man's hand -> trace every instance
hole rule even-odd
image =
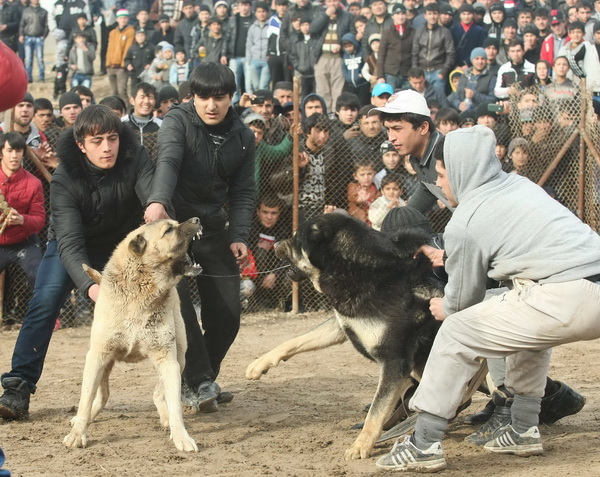
[[[443,321],[447,317],[443,309],[443,298],[437,297],[430,299],[430,306],[429,308],[431,313],[437,321]]]
[[[256,96],[252,94],[248,93],[243,93],[240,98],[239,102],[239,106],[243,108],[247,108],[251,106],[251,102]]]
[[[360,133],[360,126],[358,125],[353,125],[344,132],[343,135],[344,139],[348,140],[352,138],[357,137]]]
[[[469,99],[473,99],[473,98],[475,94],[475,90],[469,88],[465,88],[465,97]]]
[[[268,273],[263,279],[261,284],[261,288],[272,289],[273,289],[276,283],[276,277],[275,273]]]
[[[149,223],[161,219],[170,219],[170,218],[165,209],[163,205],[159,203],[151,203],[146,209],[144,216],[145,223]]]
[[[433,267],[444,267],[443,255],[444,257],[444,251],[428,245],[423,245],[415,252],[414,259],[421,253],[431,260]]]
[[[248,257],[248,250],[245,244],[238,242],[230,244],[230,248],[233,254],[236,259],[237,264],[241,266],[245,265]]]
[[[94,301],[94,304],[97,300],[100,288],[100,285],[96,284],[93,284],[88,290],[88,297]]]
[[[227,56],[222,56],[220,59],[220,63],[223,65],[227,65],[228,64],[228,60]]]
[[[19,214],[17,210],[13,208],[11,208],[7,215],[5,219],[7,222],[7,226],[22,225],[24,222],[24,218],[23,216]]]

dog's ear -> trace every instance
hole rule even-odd
[[[143,254],[147,246],[147,242],[142,233],[140,233],[131,240],[129,244],[129,250],[134,254],[139,256]]]
[[[318,221],[313,223],[310,227],[308,235],[309,240],[314,243],[318,243],[330,240],[334,234],[332,227],[328,223],[323,221],[319,222]]]

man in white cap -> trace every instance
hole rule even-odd
[[[111,31],[109,35],[106,59],[107,74],[110,82],[113,95],[119,96],[127,103],[129,98],[127,92],[127,87],[128,73],[125,68],[125,57],[128,50],[132,45],[134,41],[135,29],[132,25],[128,25],[129,17],[129,12],[125,9],[119,9],[116,14],[117,26]]]

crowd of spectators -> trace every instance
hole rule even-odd
[[[54,99],[26,97],[15,108],[14,130],[21,133],[37,158],[52,172],[60,160],[55,153],[58,136],[86,106],[97,102],[110,106],[156,161],[162,119],[174,105],[193,100],[188,79],[193,68],[212,61],[229,66],[236,78],[234,108],[255,136],[257,206],[250,247],[253,257],[243,279],[244,299],[258,296],[258,302],[276,304],[268,290],[281,289],[284,274],[268,272],[277,266],[271,254],[274,242],[291,234],[293,77],[301,79],[300,206],[301,218],[341,209],[378,229],[388,209],[403,206],[419,184],[410,162],[388,140],[379,115],[369,113],[402,89],[413,89],[425,97],[437,130],[444,134],[458,128],[484,124],[496,132],[498,157],[504,169],[537,180],[576,126],[575,118],[580,102],[580,79],[585,78],[587,91],[600,112],[600,0],[532,1],[486,0],[482,2],[421,0],[345,2],[334,0],[311,3],[306,0],[261,2],[214,0],[58,0],[48,12],[35,0],[0,0],[0,39],[23,58],[30,83],[36,80],[33,69],[36,57],[40,82],[48,79],[43,56],[44,42],[55,41]],[[576,207],[565,194],[565,182],[572,171],[567,160],[547,185],[556,198],[572,209]],[[108,75],[112,95],[98,98],[93,91],[99,75]],[[36,167],[25,157],[26,169],[37,174]],[[549,137],[558,148],[549,149]]]

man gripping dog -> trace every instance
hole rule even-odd
[[[56,319],[71,290],[75,287],[95,301],[100,287],[83,270],[82,263],[101,270],[117,244],[140,223],[144,204],[149,192],[154,168],[148,155],[123,128],[119,118],[107,106],[93,105],[79,114],[73,129],[66,130],[61,137],[58,152],[62,164],[55,171],[51,185],[51,224],[47,249],[40,264],[32,297],[13,351],[11,371],[2,375],[3,395],[0,399],[0,415],[7,420],[28,417],[30,394],[34,393],[41,374]]]
[[[467,383],[479,367],[478,358],[506,358],[506,387],[514,396],[509,423],[484,445],[486,451],[522,456],[539,455],[544,451],[537,424],[553,345],[600,338],[600,237],[568,210],[527,179],[503,172],[495,153],[494,133],[483,125],[451,132],[445,139],[442,154],[439,145],[435,152],[437,183],[450,205],[456,208],[444,234],[447,255],[446,268],[449,278],[443,297],[430,299],[430,309],[436,318],[444,321],[436,337],[419,386],[409,405],[418,415],[414,434],[399,439],[390,452],[379,459],[376,465],[385,469],[405,471],[432,472],[447,468],[441,444],[449,419],[454,417]],[[487,277],[512,284],[507,292],[483,301]]]
[[[255,142],[253,134],[241,121],[230,105],[236,89],[235,79],[231,70],[225,65],[209,62],[194,69],[190,78],[193,101],[172,108],[164,118],[159,134],[159,147],[155,178],[145,214],[146,222],[169,217],[167,210],[173,206],[175,220],[184,221],[192,217],[199,217],[203,227],[203,239],[192,244],[193,259],[203,267],[203,273],[196,278],[201,301],[201,319],[210,366],[200,368],[200,364],[188,363],[187,367],[196,369],[204,377],[192,381],[186,372],[183,377],[193,390],[220,392],[214,380],[219,373],[222,361],[238,333],[241,314],[239,266],[247,260],[247,241],[255,206],[254,182]],[[232,399],[232,394],[220,393],[217,398],[199,409],[206,412],[218,410],[217,403]],[[199,328],[197,320],[188,320],[184,312],[185,326]],[[228,203],[228,214],[223,208]]]

